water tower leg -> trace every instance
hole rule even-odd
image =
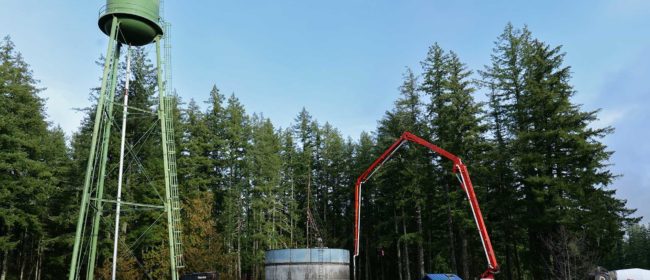
[[[161,130],[163,154],[163,161],[165,180],[165,188],[166,192],[165,197],[165,211],[167,212],[168,230],[168,235],[171,277],[172,280],[178,280],[178,269],[176,261],[174,230],[175,230],[174,225],[171,191],[170,172],[168,163],[169,159],[167,144],[165,117],[166,110],[170,110],[172,108],[166,108],[164,100],[165,100],[165,88],[161,55],[161,36],[158,36],[155,41],[156,47],[157,72],[159,101],[159,107],[158,114],[161,125]]]
[[[75,234],[75,238],[68,278],[70,280],[76,280],[80,271],[76,270],[81,266],[80,250],[83,239],[82,234],[85,228],[85,223],[87,216],[87,211],[90,201],[90,191],[92,183],[92,175],[94,170],[95,157],[100,128],[102,121],[104,108],[106,100],[106,92],[109,74],[116,49],[117,41],[116,42],[117,19],[113,18],[109,41],[106,58],[104,65],[102,84],[98,100],[96,111],[90,150],[85,177],[80,210]],[[91,248],[92,252],[95,248]]]
[[[112,115],[117,79],[118,62],[120,54],[121,44],[118,43],[112,62],[112,66],[110,82],[110,88],[108,97],[109,103],[108,102],[107,118],[105,119],[104,132],[102,135],[101,161],[99,167],[99,176],[98,180],[95,204],[96,211],[93,219],[90,240],[90,250],[88,263],[87,276],[88,280],[94,279],[94,272],[96,264],[96,252],[99,227],[101,221],[103,209],[104,180],[105,178],[108,148],[112,124]]]

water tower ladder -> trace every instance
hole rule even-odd
[[[170,195],[171,199],[170,204],[170,208],[172,212],[173,240],[177,268],[181,268],[184,267],[182,247],[181,238],[182,228],[180,210],[180,200],[179,196],[177,174],[176,157],[173,122],[173,112],[174,98],[171,96],[165,96],[164,99],[166,110],[164,117],[164,124],[166,128],[166,136],[168,159],[168,165],[170,185]]]

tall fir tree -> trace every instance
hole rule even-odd
[[[49,211],[54,209],[52,198],[58,198],[56,191],[64,187],[68,157],[61,128],[49,129],[44,112],[44,101],[38,94],[43,90],[37,86],[39,82],[33,77],[32,71],[9,37],[5,37],[0,44],[0,183],[2,187],[0,193],[0,251],[2,258],[0,269],[0,279],[42,276],[45,261],[53,271],[62,269],[56,261],[48,262],[55,235],[61,233],[52,228],[57,223],[49,219],[56,214]]]
[[[209,190],[215,191],[214,176],[215,178],[215,166],[211,156],[213,152],[213,147],[211,144],[215,136],[209,128],[207,119],[194,100],[190,100],[188,106],[184,111],[182,118],[182,123],[178,130],[182,131],[180,150],[180,154],[178,158],[179,174],[179,183],[184,189],[183,196],[189,196],[196,192],[201,192]]]
[[[247,232],[247,212],[249,208],[251,191],[249,182],[250,170],[250,163],[247,156],[250,145],[251,133],[250,120],[239,100],[232,94],[228,99],[223,115],[224,151],[223,157],[224,183],[225,190],[223,203],[224,211],[223,215],[224,233],[227,243],[236,255],[235,275],[240,278],[249,268],[250,263],[242,261],[249,256],[244,254],[248,239]]]
[[[313,188],[314,156],[316,141],[315,121],[309,112],[304,107],[295,119],[295,123],[292,127],[295,139],[296,147],[296,158],[293,169],[294,173],[295,188],[294,197],[297,203],[298,216],[295,225],[301,229],[304,235],[297,239],[303,241],[298,245],[309,247],[315,243],[313,238],[314,230],[308,218],[308,214],[313,206]]]
[[[425,194],[427,190],[427,183],[430,179],[430,161],[426,157],[426,150],[416,145],[404,146],[402,151],[395,154],[396,158],[387,163],[382,173],[393,174],[390,178],[381,178],[379,184],[380,197],[398,199],[394,202],[388,202],[396,211],[396,216],[401,217],[400,242],[403,246],[404,274],[405,279],[411,278],[411,257],[408,250],[414,245],[416,260],[413,264],[417,271],[412,274],[422,276],[425,272],[424,247],[423,210],[425,203]],[[423,105],[420,99],[419,86],[415,75],[408,67],[404,75],[404,80],[399,89],[401,94],[395,103],[395,108],[387,114],[380,122],[378,130],[378,142],[381,147],[387,147],[406,130],[417,135],[424,135],[428,133],[424,120]],[[416,219],[406,219],[412,216]]]
[[[282,164],[281,169],[281,179],[280,183],[283,194],[282,204],[289,219],[289,225],[288,229],[289,241],[288,248],[297,248],[303,234],[302,228],[298,222],[301,215],[296,191],[296,170],[295,172],[297,157],[296,148],[292,137],[293,133],[291,129],[285,129],[281,131],[281,140],[282,150],[280,151],[280,155]]]
[[[280,155],[281,145],[280,138],[276,133],[271,121],[260,116],[254,115],[252,121],[252,142],[250,150],[251,172],[250,179],[252,186],[252,190],[250,206],[250,228],[252,243],[251,261],[253,262],[252,271],[253,278],[262,278],[264,268],[264,251],[279,248],[286,248],[288,243],[282,229],[287,229],[289,220],[283,211],[282,196],[280,185],[280,179],[281,159]]]
[[[470,79],[471,73],[452,50],[443,56],[438,50],[434,56],[442,56],[442,74],[440,88],[431,92],[431,111],[435,117],[431,121],[431,129],[436,138],[436,144],[450,152],[462,158],[475,177],[485,173],[480,171],[486,148],[486,143],[483,138],[486,128],[482,122],[482,114],[481,105],[475,102],[473,96],[475,90]],[[476,262],[474,256],[484,255],[471,248],[481,248],[476,238],[471,238],[476,230],[473,218],[468,211],[469,207],[464,191],[458,187],[457,180],[448,174],[452,168],[451,163],[446,159],[438,158],[437,164],[438,184],[442,189],[443,197],[446,201],[448,217],[449,239],[452,246],[450,256],[456,259],[451,261],[456,264],[455,270],[464,278],[479,274],[482,267],[472,266]],[[441,71],[437,67],[425,68],[426,72],[436,72]],[[480,188],[476,188],[480,197]]]
[[[487,217],[491,216],[495,226],[502,229],[496,234],[503,233],[504,242],[497,244],[497,249],[502,248],[505,261],[503,266],[504,274],[508,279],[518,279],[524,277],[525,271],[522,257],[527,239],[526,227],[519,222],[524,220],[525,210],[521,185],[516,180],[516,173],[513,166],[513,140],[518,127],[514,120],[516,115],[521,115],[521,109],[517,102],[523,91],[523,74],[525,70],[523,63],[526,46],[531,39],[531,32],[526,28],[516,29],[509,22],[503,32],[497,39],[491,55],[491,64],[480,72],[482,78],[481,83],[488,91],[489,122],[490,126],[492,147],[490,151],[490,164],[494,170],[491,174],[491,187],[494,198],[488,202],[493,210]]]
[[[521,191],[524,217],[537,217],[533,219],[521,219],[527,231],[527,266],[532,277],[542,279],[550,277],[574,278],[578,272],[594,264],[598,257],[605,254],[596,243],[612,245],[622,237],[621,229],[631,213],[622,202],[614,198],[614,191],[606,188],[614,178],[607,166],[611,154],[599,140],[611,132],[610,128],[593,128],[589,125],[596,119],[596,111],[585,112],[571,102],[574,91],[570,85],[570,68],[563,65],[564,55],[559,47],[552,47],[536,39],[532,39],[527,29],[518,30],[508,25],[497,43],[492,65],[483,73],[487,83],[493,91],[491,99],[493,115],[501,117],[505,134],[510,137],[505,145],[512,157],[510,174],[514,174],[514,185]],[[558,252],[553,244],[559,239],[568,240],[585,240],[590,246],[571,245],[579,251],[572,253]],[[606,201],[611,208],[604,210],[601,204],[592,201]],[[571,263],[561,261],[569,257],[578,258]]]

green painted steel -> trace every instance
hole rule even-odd
[[[110,75],[110,87],[108,99],[108,113],[104,119],[104,130],[102,138],[101,158],[99,168],[99,176],[96,190],[95,211],[95,216],[93,217],[90,240],[90,246],[89,259],[87,267],[87,279],[93,279],[96,262],[96,250],[99,231],[99,226],[101,221],[103,210],[103,205],[104,185],[106,174],[106,170],[112,123],[114,99],[116,90],[118,68],[119,64],[118,62],[120,54],[121,46],[119,43],[116,49],[114,58],[112,62],[112,69]]]
[[[118,40],[122,43],[134,46],[140,46],[148,44],[152,42],[159,36],[163,34],[163,30],[161,26],[160,11],[160,5],[159,0],[106,0],[106,6],[100,10],[100,15],[98,23],[100,29],[106,34],[110,34],[111,19],[116,16],[120,22],[120,30]]]
[[[173,234],[174,254],[176,266],[179,269],[184,267],[182,244],[182,239],[181,235],[182,231],[180,200],[178,186],[176,162],[176,154],[173,121],[173,105],[174,99],[172,95],[171,55],[171,34],[170,30],[171,26],[168,22],[164,24],[164,59],[162,60],[164,73],[164,100],[166,109],[164,113],[165,116],[164,123],[166,134],[170,190],[172,217]]]
[[[115,37],[117,32],[118,24],[117,18],[114,18],[112,22],[106,59],[105,61],[101,89],[98,99],[97,112],[95,116],[92,139],[85,177],[80,210],[76,230],[72,256],[68,279],[73,280],[77,279],[80,272],[78,270],[82,262],[80,253],[81,245],[84,239],[83,234],[85,231],[87,212],[90,202],[90,193],[93,180],[96,150],[102,122],[104,108],[106,101],[106,92],[109,79],[109,75],[116,75],[117,68],[111,66],[117,63],[117,59],[116,42]],[[109,105],[109,110],[113,107]],[[113,112],[107,112],[110,114]]]
[[[159,105],[159,119],[161,122],[161,128],[163,155],[163,161],[165,180],[165,189],[166,193],[165,202],[165,210],[167,214],[168,235],[168,239],[170,254],[170,262],[171,276],[172,280],[178,280],[178,270],[183,267],[182,257],[181,236],[180,206],[178,192],[175,155],[175,147],[173,125],[173,114],[171,105],[171,96],[167,96],[164,74],[165,65],[170,61],[163,61],[161,55],[161,42],[159,38],[156,42],[156,48],[158,75]]]
[[[125,205],[136,207],[145,208],[160,209],[164,210],[164,205],[159,205],[140,203],[128,202],[124,201],[120,201],[119,203]],[[108,203],[117,204],[117,200],[112,200],[95,198],[91,198],[89,199],[95,201],[99,200],[103,203]]]
[[[99,24],[103,32],[110,36],[100,92],[98,97],[91,143],[73,249],[68,279],[93,279],[99,252],[97,247],[103,243],[98,240],[104,213],[108,207],[103,204],[115,202],[104,198],[104,186],[107,173],[111,128],[114,123],[112,112],[118,79],[120,51],[122,44],[137,46],[155,42],[156,46],[159,101],[158,111],[154,113],[147,109],[126,107],[130,110],[157,114],[160,125],[164,168],[165,198],[162,205],[155,205],[132,202],[120,202],[135,207],[164,210],[167,215],[168,232],[170,255],[171,279],[177,280],[179,271],[184,265],[182,253],[180,203],[177,176],[173,120],[173,98],[171,94],[171,48],[168,29],[170,24],[165,24],[165,29],[161,28],[162,21],[159,16],[159,0],[147,0],[131,1],[123,0],[108,0],[106,6],[101,10]],[[164,41],[164,59],[161,53],[161,46]]]
[[[182,228],[180,211],[181,209],[178,187],[176,161],[176,154],[174,137],[173,118],[172,106],[174,101],[172,96],[166,96],[164,100],[166,109],[164,122],[165,122],[167,138],[168,154],[169,184],[170,182],[170,205],[172,216],[172,237],[176,267],[180,268],[184,267],[181,238]]]

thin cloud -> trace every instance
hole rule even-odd
[[[616,109],[603,109],[598,115],[598,120],[591,124],[594,128],[603,128],[609,126],[614,126],[618,123],[624,119],[630,110],[629,108],[618,108]]]
[[[646,109],[650,104],[650,90],[647,86],[647,78],[650,74],[650,65],[647,65],[645,58],[650,53],[650,49],[646,49],[612,73],[602,87],[598,96],[591,105],[603,109],[598,115],[599,120],[593,124],[596,128],[609,125],[615,127],[615,132],[604,139],[610,150],[615,151],[612,160],[612,171],[623,176],[615,180],[612,187],[618,190],[617,197],[628,200],[628,207],[638,209],[636,216],[643,216],[645,222],[650,221],[650,210],[647,203],[650,198],[650,165],[645,163],[650,156],[650,149],[646,148],[646,139],[650,138],[650,130],[647,129],[650,112]]]

